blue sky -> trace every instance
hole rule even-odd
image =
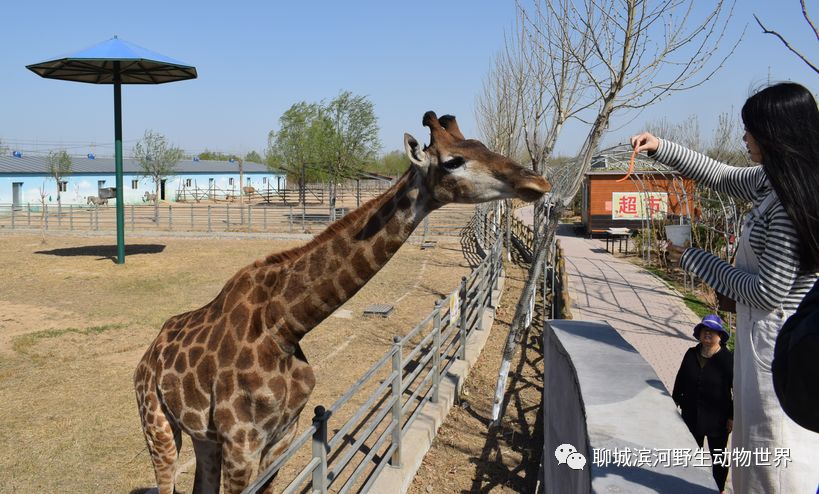
[[[425,110],[456,115],[466,136],[478,136],[473,106],[496,52],[502,48],[504,33],[512,30],[515,14],[513,0],[388,1],[168,2],[145,0],[139,2],[63,1],[6,2],[0,32],[0,138],[11,147],[33,153],[65,148],[72,154],[113,155],[113,91],[111,87],[41,79],[24,66],[90,46],[115,36],[198,67],[199,79],[157,86],[124,86],[123,91],[123,126],[126,154],[147,128],[163,133],[174,144],[193,154],[208,149],[229,153],[264,152],[268,132],[277,128],[279,116],[295,102],[329,100],[345,89],[369,97],[376,107],[383,151],[402,149],[404,131],[428,139],[420,121]],[[622,142],[649,122],[665,117],[673,123],[698,114],[703,135],[715,125],[719,112],[737,112],[752,89],[771,81],[795,80],[819,94],[819,77],[769,35],[763,35],[750,14],[757,13],[770,28],[776,28],[807,53],[816,53],[817,42],[803,20],[798,1],[740,0],[730,28],[735,39],[747,24],[745,39],[720,73],[697,90],[674,95],[638,115],[615,119],[604,144]],[[570,125],[557,145],[559,154],[574,155],[586,135],[581,125]]]

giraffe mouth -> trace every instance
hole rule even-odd
[[[530,178],[526,183],[516,187],[515,192],[520,199],[526,202],[532,202],[537,200],[543,196],[543,195],[551,190],[551,186],[547,180],[540,176]]]

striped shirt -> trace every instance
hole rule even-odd
[[[758,272],[754,273],[738,269],[707,251],[695,248],[686,249],[681,259],[681,267],[699,277],[715,290],[740,302],[764,310],[773,310],[779,308],[790,311],[795,309],[819,277],[819,273],[809,273],[801,271],[798,251],[799,240],[790,218],[777,197],[751,227],[749,234],[750,246],[758,259]],[[672,142],[661,139],[659,147],[653,157],[659,161],[676,169],[682,174],[715,190],[752,202],[754,207],[758,207],[768,194],[775,194],[761,166],[747,167],[735,167],[724,164]]]

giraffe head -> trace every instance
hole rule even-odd
[[[522,167],[509,158],[491,151],[479,141],[465,138],[459,129],[454,116],[444,115],[439,119],[433,111],[424,113],[422,124],[430,129],[430,144],[422,148],[416,139],[407,133],[404,137],[405,148],[410,160],[420,171],[433,198],[442,203],[475,203],[508,198],[519,198],[525,201],[534,201],[550,190],[551,186],[543,177]]]

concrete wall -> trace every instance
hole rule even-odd
[[[591,492],[666,493],[711,493],[717,490],[709,466],[692,461],[677,465],[645,464],[636,461],[638,450],[659,454],[664,450],[696,453],[697,445],[681,418],[671,397],[649,364],[606,322],[553,320],[546,323],[544,354],[546,374],[544,392],[544,446],[542,492],[569,493]],[[555,449],[565,442],[574,446],[587,458],[583,469],[573,469],[555,459]],[[632,462],[627,464],[595,462],[595,449],[601,458],[607,452],[626,449],[636,452]]]
[[[544,329],[544,366],[547,370],[544,377],[543,416],[544,431],[543,474],[540,492],[573,494],[588,493],[591,487],[590,469],[574,470],[564,463],[559,463],[555,456],[555,451],[560,445],[571,444],[587,458],[591,458],[587,432],[585,409],[576,371],[569,355],[547,323]]]

